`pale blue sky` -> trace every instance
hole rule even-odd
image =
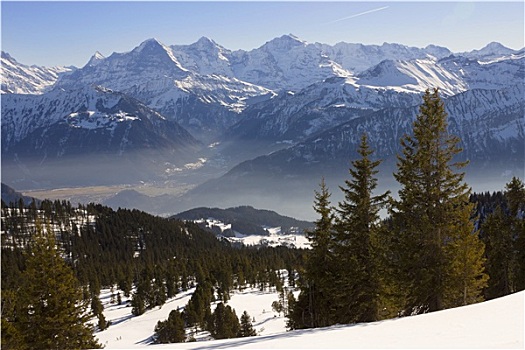
[[[43,65],[68,65],[83,66],[96,50],[108,57],[112,52],[128,52],[146,39],[154,37],[167,45],[193,43],[203,36],[207,36],[228,49],[253,49],[278,36],[291,33],[308,42],[318,42],[334,44],[340,41],[369,44],[396,43],[419,47],[434,44],[447,47],[454,52],[468,51],[480,48],[493,41],[497,41],[508,47],[520,50],[524,45],[524,1],[502,2],[416,2],[380,1],[364,2],[349,1],[339,2],[196,2],[163,1],[159,2],[76,2],[35,2],[1,1],[2,50],[7,51],[21,63]]]

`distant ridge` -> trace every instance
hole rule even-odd
[[[312,222],[298,220],[293,218],[281,215],[273,211],[260,209],[256,209],[250,206],[240,206],[226,209],[201,207],[182,212],[171,217],[171,218],[185,220],[195,220],[212,218],[223,222],[223,223],[232,225],[232,230],[245,234],[265,234],[263,226],[274,227],[280,227],[283,232],[290,231],[291,228],[298,228],[300,233],[314,226]]]
[[[12,203],[17,205],[21,198],[26,206],[30,204],[35,200],[35,203],[39,206],[42,200],[29,196],[25,196],[11,187],[7,185],[2,182],[1,185],[1,198],[4,203],[8,205]]]

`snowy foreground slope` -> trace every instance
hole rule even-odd
[[[525,292],[520,292],[501,298],[478,304],[428,314],[357,325],[348,325],[325,328],[285,332],[285,318],[271,311],[271,302],[278,299],[277,293],[247,289],[243,292],[235,291],[229,303],[239,315],[245,310],[255,319],[254,327],[260,335],[255,337],[205,341],[187,343],[153,345],[150,338],[157,321],[166,319],[170,311],[187,303],[193,289],[181,294],[170,300],[160,309],[156,309],[138,317],[131,317],[131,307],[115,306],[107,306],[105,312],[107,319],[114,323],[107,330],[95,334],[107,349],[138,349],[142,348],[163,349],[218,349],[241,348],[271,349],[280,348],[292,349],[325,348],[475,348],[524,348],[524,304]],[[109,299],[102,298],[103,303]],[[203,339],[197,335],[198,340]]]

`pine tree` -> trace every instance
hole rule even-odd
[[[513,292],[525,289],[525,184],[518,178],[514,177],[506,186],[505,197],[507,200],[510,213],[510,217],[509,219],[513,240],[512,263],[511,267],[512,275]]]
[[[104,308],[102,304],[98,295],[94,295],[92,298],[91,307],[92,312],[94,316],[98,315],[103,312]]]
[[[508,253],[510,261],[510,285],[511,283],[510,293],[525,289],[525,183],[516,177],[513,177],[511,181],[505,186],[505,199],[507,200],[509,211],[508,220],[507,220],[512,240],[512,245]]]
[[[232,338],[236,337],[239,331],[240,327],[239,321],[233,309],[228,305],[225,306],[222,302],[217,304],[216,308],[212,315],[211,329],[209,330],[213,338],[217,339],[221,339]]]
[[[100,331],[102,331],[106,329],[110,326],[111,322],[106,320],[105,316],[102,312],[97,315],[98,320],[97,324],[99,332]]]
[[[361,158],[351,162],[352,166],[349,170],[352,179],[345,181],[345,186],[340,188],[344,195],[344,201],[340,202],[337,210],[338,216],[336,220],[336,235],[333,243],[335,258],[339,263],[334,291],[336,311],[336,318],[338,323],[370,322],[378,320],[379,296],[380,285],[377,262],[375,255],[374,237],[378,232],[379,212],[386,202],[388,192],[374,196],[373,192],[377,188],[376,169],[380,164],[380,160],[373,161],[369,158],[374,154],[368,143],[367,135],[363,133],[358,151]]]
[[[184,322],[183,318],[181,314],[178,310],[172,310],[169,315],[168,319],[164,321],[159,321],[156,326],[154,335],[155,343],[173,343],[184,342],[186,337],[185,332],[184,326]]]
[[[253,327],[250,315],[248,314],[246,310],[245,310],[241,316],[240,321],[240,327],[238,335],[240,337],[245,337],[256,336],[257,334],[254,328]]]
[[[66,264],[57,249],[54,235],[49,228],[45,234],[41,227],[37,224],[37,232],[32,243],[27,261],[27,267],[22,276],[22,284],[18,294],[18,308],[15,326],[21,335],[25,346],[30,349],[71,349],[100,348],[93,335],[93,328],[87,324],[89,317],[87,311],[87,304],[82,299],[82,291],[74,277],[73,272]]]
[[[398,268],[398,276],[405,288],[406,312],[419,312],[440,310],[447,306],[456,306],[479,298],[481,290],[486,283],[487,276],[483,273],[483,253],[484,247],[474,232],[474,228],[470,217],[474,206],[469,203],[470,189],[464,181],[464,173],[456,171],[466,166],[466,162],[453,162],[454,158],[461,150],[458,146],[459,138],[451,135],[447,131],[448,123],[444,105],[437,90],[425,92],[419,113],[413,125],[413,136],[405,135],[401,140],[403,154],[398,157],[397,171],[394,175],[401,186],[398,200],[392,202],[391,212],[396,235],[393,249],[394,263]]]
[[[132,315],[137,316],[143,315],[146,309],[145,305],[144,300],[141,294],[137,293],[134,293],[132,297],[131,303],[132,309],[131,311]]]
[[[1,295],[1,343],[1,348],[5,350],[22,350],[29,349],[25,343],[17,322],[18,318],[17,313],[17,294],[11,290],[3,289]]]
[[[506,184],[505,189],[504,195],[507,200],[510,213],[510,216],[514,218],[521,216],[525,210],[525,186],[523,182],[518,177],[513,177],[510,182]]]
[[[512,232],[508,218],[501,207],[497,207],[495,211],[488,216],[482,225],[483,235],[486,246],[486,254],[487,258],[486,265],[486,271],[490,277],[485,292],[486,299],[491,299],[503,296],[511,293],[511,275],[512,271],[513,245]]]
[[[102,331],[108,328],[111,322],[107,322],[105,317],[103,313],[104,308],[102,304],[98,295],[94,295],[92,298],[91,307],[92,314],[98,318],[98,324],[97,322],[98,328],[101,332]]]
[[[290,312],[288,316],[290,319],[288,324],[292,329],[297,329],[328,326],[333,324],[331,316],[331,286],[332,281],[331,268],[332,261],[330,249],[330,243],[333,232],[333,214],[330,199],[330,193],[323,177],[320,184],[320,190],[315,192],[314,210],[318,213],[320,217],[315,223],[315,230],[306,233],[312,249],[308,252],[305,273],[305,282],[301,288],[301,292],[298,299],[291,308]]]

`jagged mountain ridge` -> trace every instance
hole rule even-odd
[[[283,167],[280,173],[299,174],[304,171],[304,167],[319,164],[333,163],[347,165],[344,161],[356,153],[362,132],[367,132],[370,144],[378,158],[390,158],[401,151],[399,141],[404,134],[409,134],[419,108],[417,105],[408,107],[391,107],[378,110],[365,116],[355,118],[345,123],[340,124],[283,150],[248,161],[231,170],[229,174],[248,174],[247,169],[262,169],[270,167]],[[470,159],[472,163],[493,159],[497,157],[506,157],[515,162],[518,169],[525,163],[524,147],[525,123],[523,118],[525,86],[520,84],[501,90],[470,90],[445,100],[446,111],[449,116],[449,128],[451,133],[462,136],[463,158]]]
[[[214,142],[218,136],[234,145],[228,151],[240,152],[237,140],[250,141],[256,139],[275,149],[283,148],[322,134],[329,129],[355,121],[362,124],[361,129],[378,127],[364,122],[386,108],[404,109],[413,108],[420,103],[420,94],[425,88],[439,86],[444,96],[459,96],[472,89],[500,91],[517,84],[523,84],[524,64],[523,51],[504,49],[492,44],[481,50],[465,55],[458,54],[452,56],[449,50],[435,46],[418,49],[397,44],[363,45],[342,43],[332,46],[338,48],[338,56],[328,46],[307,43],[290,35],[274,39],[251,51],[229,51],[206,37],[191,45],[167,46],[154,39],[147,40],[129,52],[112,54],[108,58],[96,52],[84,67],[60,78],[53,89],[43,94],[40,100],[15,94],[3,94],[2,103],[3,154],[29,134],[33,145],[44,145],[47,150],[55,150],[45,156],[65,154],[60,152],[60,135],[68,129],[56,129],[55,137],[42,140],[43,133],[31,133],[38,128],[50,126],[50,116],[58,110],[64,111],[57,119],[77,112],[71,101],[81,101],[86,98],[74,92],[93,84],[100,85],[136,99],[158,112],[168,119],[177,122],[206,143]],[[483,115],[486,111],[467,101],[462,112],[469,114],[474,110]],[[371,66],[356,68],[362,57],[368,57]],[[502,118],[514,118],[519,111],[502,112]],[[505,137],[500,137],[500,146],[491,149],[500,150],[507,146]],[[89,129],[90,121],[68,126]],[[94,139],[86,139],[85,145],[92,143],[105,144]],[[255,156],[267,153],[269,149],[262,147]],[[484,123],[477,123],[479,129],[489,132]],[[495,121],[501,116],[488,113]],[[90,115],[79,113],[77,120]],[[345,56],[345,52],[352,52],[355,56]],[[270,85],[276,82],[284,86]]]
[[[310,86],[296,93],[282,94],[275,98],[247,108],[242,114],[243,118],[228,131],[228,137],[259,139],[266,139],[297,142],[317,133],[358,117],[366,115],[384,108],[400,107],[405,108],[419,105],[421,100],[420,94],[426,89],[437,87],[445,98],[473,90],[499,90],[518,85],[523,85],[525,77],[525,55],[517,55],[509,59],[483,64],[471,59],[451,56],[443,60],[384,61],[354,78],[330,78]],[[465,111],[469,113],[475,105],[469,105]]]
[[[175,122],[171,121],[142,103],[124,94],[99,87],[86,87],[80,89],[68,91],[56,89],[49,93],[41,95],[6,95],[2,97],[2,132],[3,136],[2,149],[3,153],[13,153],[43,151],[47,153],[49,149],[59,146],[56,150],[56,156],[71,152],[75,149],[78,152],[112,151],[121,153],[131,148],[144,147],[154,148],[181,145],[195,146],[199,142]],[[86,148],[81,147],[83,137],[96,137],[96,140],[85,140]],[[41,118],[33,118],[36,112]],[[52,133],[56,137],[49,137]],[[140,134],[133,135],[134,131]],[[59,139],[59,143],[54,142]]]
[[[108,58],[95,54],[86,65],[69,76],[65,76],[57,81],[55,88],[71,89],[79,84],[86,85],[94,84],[125,93],[142,101],[169,118],[198,134],[203,134],[202,129],[207,132],[215,132],[220,131],[237,121],[236,116],[254,97],[269,98],[274,94],[268,89],[241,81],[233,77],[222,76],[215,73],[206,75],[191,71],[182,66],[169,48],[155,39],[148,39],[129,52],[112,54]]]
[[[142,79],[146,73],[155,79],[164,76],[179,78],[185,77],[190,73],[202,75],[218,75],[236,79],[275,90],[285,87],[290,90],[297,91],[311,84],[333,76],[342,76],[357,75],[385,61],[441,60],[452,55],[451,51],[446,48],[430,45],[425,48],[416,48],[398,44],[368,45],[341,42],[333,46],[319,43],[309,44],[290,34],[269,41],[258,48],[248,51],[240,50],[232,51],[205,37],[190,45],[173,45],[169,47],[154,39],[148,39],[131,51],[124,53],[114,53],[106,58],[97,51],[86,65],[70,79],[63,79],[60,84],[63,88],[74,82],[94,83],[121,91],[137,83],[137,77],[123,72],[130,69],[141,74]],[[455,55],[485,63],[500,59],[509,59],[523,54],[523,50],[519,51],[509,49],[497,43],[491,43],[481,49]],[[105,67],[94,69],[101,64]],[[95,82],[94,71],[98,76]]]
[[[25,65],[18,62],[6,52],[1,51],[0,68],[1,85],[0,94],[14,93],[19,94],[41,94],[52,87],[55,83],[60,75],[72,72],[75,69],[71,67],[42,67],[34,65],[30,66]]]
[[[306,107],[315,109],[316,113],[321,109],[338,107],[359,109],[362,116],[362,110],[371,109],[376,110],[385,106],[416,104],[417,98],[409,93],[418,93],[431,86],[438,86],[445,95],[450,95],[474,88],[498,88],[514,84],[524,79],[524,53],[514,53],[512,59],[500,60],[489,64],[462,57],[451,57],[438,61],[430,59],[411,61],[385,61],[355,77],[333,77],[312,85],[293,95],[283,93],[279,95],[280,102],[276,102],[273,91],[232,78],[216,75],[195,75],[181,65],[169,48],[155,40],[150,38],[128,53],[111,55],[108,59],[96,52],[85,67],[60,78],[56,88],[69,89],[80,85],[100,84],[118,91],[122,90],[184,126],[191,129],[216,135],[236,123],[248,123],[253,130],[253,116],[264,121],[261,136],[270,136],[272,127],[267,125],[271,118],[266,118],[268,114],[279,115],[278,133],[284,134],[290,127],[281,125],[283,118],[289,120],[302,119],[297,116],[298,111]],[[268,47],[277,47],[277,51],[310,45],[295,38],[284,36],[262,46],[261,51],[269,51]],[[292,133],[308,135],[316,131],[315,124],[328,128],[346,120],[335,117],[326,124],[327,118],[323,117],[324,123],[310,121],[304,126],[308,129]],[[198,43],[212,52],[218,45],[208,40],[201,39]],[[242,127],[235,125],[228,135],[238,131],[240,135],[246,134]],[[334,82],[344,81],[343,88],[333,89]],[[267,105],[256,103],[267,100]],[[394,98],[384,98],[388,94]],[[237,113],[247,111],[241,116]],[[254,103],[256,108],[249,109]],[[274,111],[260,113],[270,109]],[[505,50],[505,55],[511,51]]]
[[[42,95],[22,95],[10,94],[2,96],[3,107],[2,124],[2,178],[11,183],[19,183],[23,186],[53,186],[57,184],[75,185],[127,183],[141,181],[152,181],[169,177],[171,169],[177,169],[198,158],[197,152],[204,146],[176,122],[168,119],[137,100],[123,94],[99,87],[87,87],[69,91],[57,89]],[[34,119],[35,112],[42,117]]]

